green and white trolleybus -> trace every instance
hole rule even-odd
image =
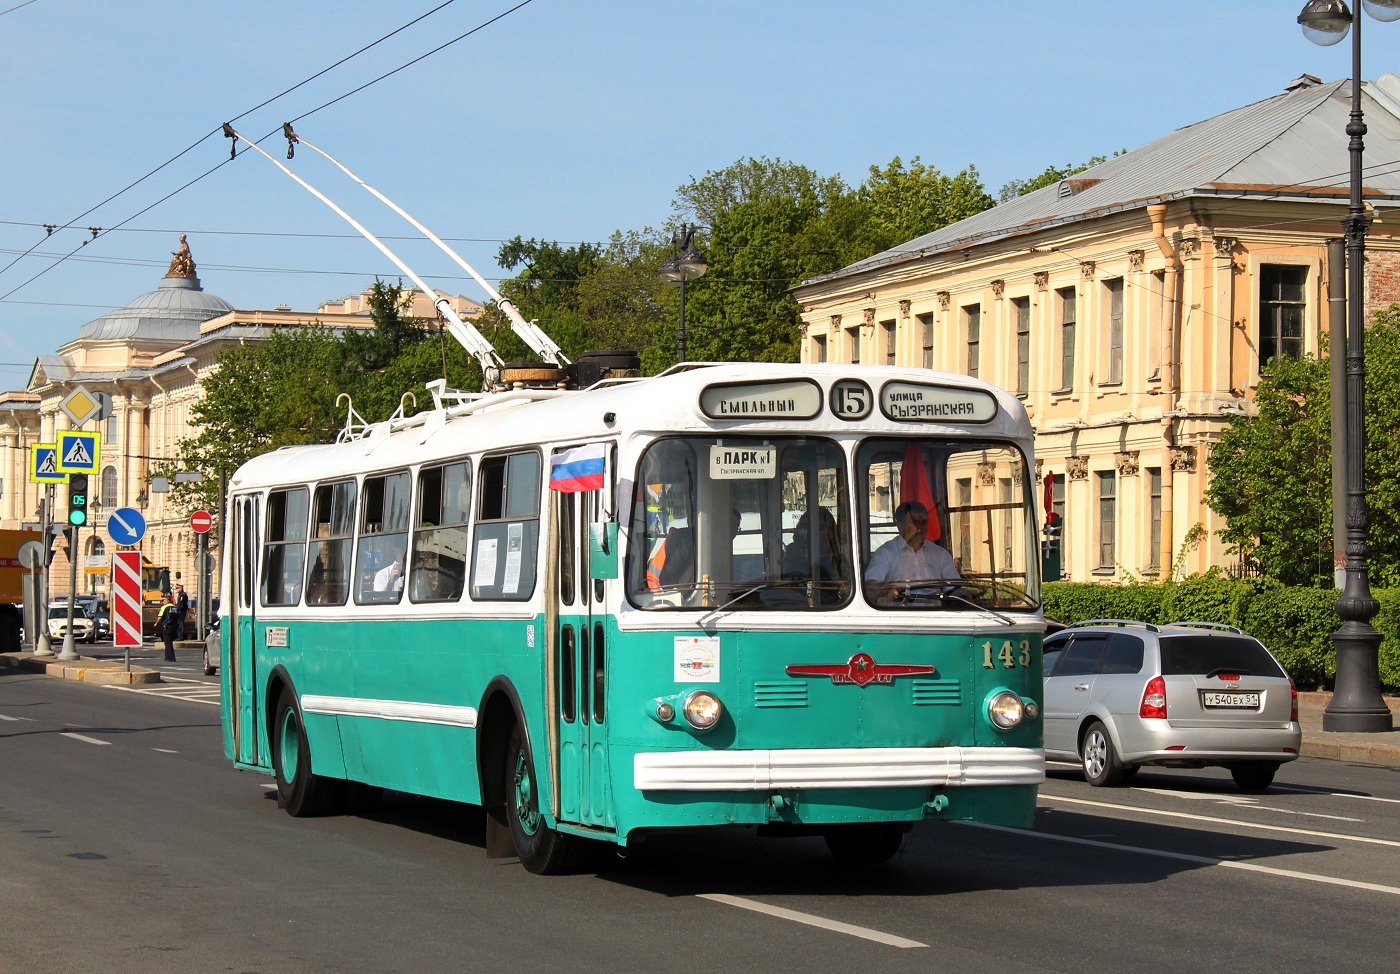
[[[832,365],[688,364],[642,379],[632,357],[600,353],[576,364],[432,232],[286,125],[287,140],[318,152],[422,232],[479,282],[543,362],[514,368],[443,299],[436,302],[449,330],[481,363],[486,392],[461,394],[430,383],[434,408],[368,425],[352,409],[337,444],[283,449],[248,461],[229,481],[221,589],[224,746],[236,767],[275,776],[280,804],[295,817],[359,807],[383,788],[481,805],[486,810],[488,855],[517,856],[533,872],[565,871],[601,842],[624,847],[653,830],[738,824],[774,834],[821,834],[838,858],[876,862],[892,857],[915,822],[942,819],[1029,826],[1044,771],[1041,724],[1041,609],[1031,424],[1018,399],[974,378],[909,368]],[[369,231],[255,143],[248,144],[344,217],[428,294],[433,290]]]
[[[1017,398],[975,379],[921,369],[836,365],[688,364],[651,378],[608,379],[581,390],[520,387],[460,400],[436,388],[434,409],[352,429],[338,444],[283,449],[248,461],[230,480],[222,573],[224,748],[238,768],[274,775],[281,805],[297,817],[351,807],[380,788],[484,805],[489,855],[514,855],[537,873],[569,869],[591,840],[625,846],[651,830],[740,824],[774,834],[822,834],[837,857],[888,859],[915,822],[942,819],[1029,826],[1044,768],[1040,720],[1042,632],[1031,425]],[[875,552],[900,538],[900,513],[928,511],[924,544],[941,546],[941,577],[872,575]]]

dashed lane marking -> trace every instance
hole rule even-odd
[[[980,823],[958,822],[957,825],[1118,852],[1126,852],[1208,866],[1240,870],[1279,877],[1396,895],[1400,895],[1400,887],[1396,887],[1261,865],[1254,863],[1226,860],[1081,838]]]
[[[95,745],[99,745],[106,746],[111,744],[111,742],[98,739],[72,732],[60,732],[60,736],[62,736]]]
[[[698,894],[698,898],[712,901],[780,918],[901,948],[926,947],[926,944],[874,930],[824,918],[815,915],[773,906],[749,899],[725,894]]]
[[[1039,797],[1044,800],[1135,813],[1145,815],[1182,819],[1206,823],[1228,825],[1239,828],[1272,831],[1340,841],[1349,841],[1400,848],[1400,841],[1256,823],[1220,817],[1197,815],[1193,814],[1050,795],[1042,793]]]

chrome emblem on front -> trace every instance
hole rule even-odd
[[[861,652],[852,656],[846,664],[820,665],[788,665],[785,672],[791,676],[828,676],[833,684],[853,684],[863,687],[869,684],[891,684],[896,677],[934,673],[936,669],[932,665],[877,664],[869,654]]]

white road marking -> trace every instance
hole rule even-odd
[[[72,732],[60,732],[60,736],[62,736],[77,740],[96,745],[110,745],[110,742],[93,738],[80,734]]]
[[[1185,800],[1212,801],[1229,805],[1254,808],[1258,810],[1303,817],[1312,817],[1345,822],[1359,823],[1367,820],[1357,818],[1319,813],[1298,811],[1261,804],[1259,799],[1241,795],[1216,795],[1176,791],[1164,789],[1134,787],[1134,791]]]
[[[155,752],[170,754],[177,754],[180,753],[176,750],[160,748],[152,748]]]
[[[1270,787],[1276,790],[1299,794],[1309,794],[1396,804],[1400,804],[1400,798],[1389,798],[1359,793],[1318,788],[1312,788],[1274,784]]]
[[[3,714],[0,714],[0,720],[11,721],[17,721],[32,720],[32,718],[20,717],[16,717]]]
[[[220,689],[218,685],[211,685],[195,680],[176,680],[164,680],[159,684],[131,685],[108,685],[107,689],[151,695],[167,697],[216,706],[220,705]]]
[[[1216,824],[1222,824],[1242,828],[1272,831],[1340,841],[1351,841],[1400,848],[1400,841],[1255,823],[1219,817],[1196,815],[1192,814],[1050,795],[1042,793],[1039,798],[1051,801],[1122,811]]]
[[[767,904],[745,898],[724,894],[697,894],[698,898],[704,899],[780,918],[901,948],[928,947],[926,944],[873,930]]]
[[[1280,877],[1396,895],[1400,895],[1400,887],[1395,887],[1260,865],[1253,863],[1219,859],[1080,838],[979,823],[960,822],[954,824],[1118,852],[1127,852],[1202,865],[1241,870]]]

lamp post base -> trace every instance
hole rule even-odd
[[[1334,732],[1384,733],[1393,730],[1392,715],[1380,692],[1378,664],[1378,650],[1383,636],[1368,623],[1353,620],[1345,622],[1333,636],[1337,657],[1337,668],[1334,694],[1323,715],[1323,730]]]

